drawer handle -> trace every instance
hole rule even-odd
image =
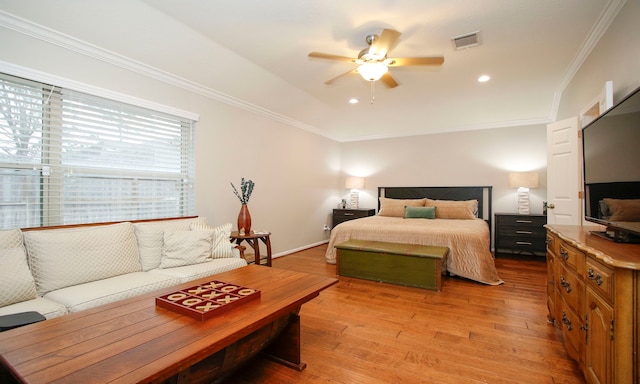
[[[569,282],[567,281],[563,275],[561,275],[560,280],[560,286],[564,287],[567,293],[569,293],[573,290],[572,289]]]
[[[569,254],[567,250],[564,247],[560,246],[560,253],[562,257],[566,260],[570,259],[569,258]]]
[[[525,245],[529,246],[533,244],[530,242],[516,241],[516,244],[519,245]]]
[[[356,214],[352,213],[344,213],[344,216],[353,216]]]
[[[562,311],[562,317],[561,322],[566,325],[567,325],[567,329],[570,331],[572,331],[572,325],[571,320],[569,320],[566,316],[566,312],[564,311]]]
[[[516,234],[525,234],[530,235],[534,232],[528,231],[523,231],[520,230],[516,231]]]
[[[516,224],[517,223],[529,224],[533,222],[534,221],[528,220],[516,220]]]
[[[588,279],[591,280],[595,280],[595,281],[599,287],[603,283],[602,276],[599,274],[601,273],[594,274],[594,270],[590,267],[588,271]]]
[[[588,335],[589,326],[588,323],[588,319],[587,317],[587,322],[583,325],[582,325],[579,327],[581,331],[583,331],[587,333],[587,337]]]

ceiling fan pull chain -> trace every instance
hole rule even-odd
[[[370,104],[373,104],[375,100],[375,81],[370,81],[371,93],[371,97]]]

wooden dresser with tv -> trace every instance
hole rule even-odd
[[[591,234],[589,227],[554,225],[546,225],[547,231],[547,268],[548,272],[547,299],[549,318],[562,331],[566,352],[578,362],[588,383],[611,383],[622,384],[640,383],[640,266],[640,244],[617,243]]]

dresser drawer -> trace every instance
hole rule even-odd
[[[543,232],[546,232],[543,228],[544,224],[546,224],[546,216],[538,215],[516,215],[499,214],[497,217],[498,225],[512,226],[522,228],[527,228],[542,229]]]
[[[548,251],[553,253],[554,257],[559,255],[558,247],[559,249],[560,240],[556,235],[549,233],[547,233],[546,237],[546,241],[547,249]]]
[[[501,236],[512,237],[526,238],[537,239],[545,239],[546,235],[546,230],[542,227],[532,227],[518,226],[500,225],[499,227]]]
[[[557,256],[562,262],[577,272],[581,277],[584,273],[585,267],[585,256],[582,252],[577,250],[571,246],[562,241],[558,245],[558,252]]]
[[[351,220],[375,215],[375,209],[334,209],[332,219],[333,223],[333,227],[343,222]]]
[[[613,293],[614,271],[610,268],[590,257],[588,257],[586,261],[586,265],[585,280],[587,284],[599,292],[602,297],[611,303],[613,302]]]
[[[561,263],[556,267],[558,271],[555,278],[555,285],[560,295],[564,300],[568,307],[569,307],[575,312],[582,313],[585,293],[585,287],[582,278],[573,271],[569,269]]]
[[[517,236],[509,236],[500,238],[498,242],[497,249],[507,249],[516,251],[520,250],[524,251],[537,252],[544,252],[546,249],[545,237],[534,237],[530,235],[519,235]]]

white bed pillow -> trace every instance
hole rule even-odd
[[[394,199],[390,198],[380,197],[380,209],[378,215],[382,216],[395,217],[404,217],[405,211],[405,207],[409,206],[414,207],[425,207],[426,198],[418,199]]]
[[[215,259],[220,258],[238,257],[233,244],[230,239],[232,224],[228,223],[216,226],[212,226],[202,223],[191,223],[191,230],[204,230],[213,231],[211,258]]]
[[[211,254],[213,231],[191,231],[165,232],[161,260],[159,266],[160,269],[184,266],[202,263],[209,261]]]
[[[35,299],[37,296],[35,283],[28,266],[26,254],[23,244],[22,232],[18,229],[0,231],[0,307],[29,300]]]

